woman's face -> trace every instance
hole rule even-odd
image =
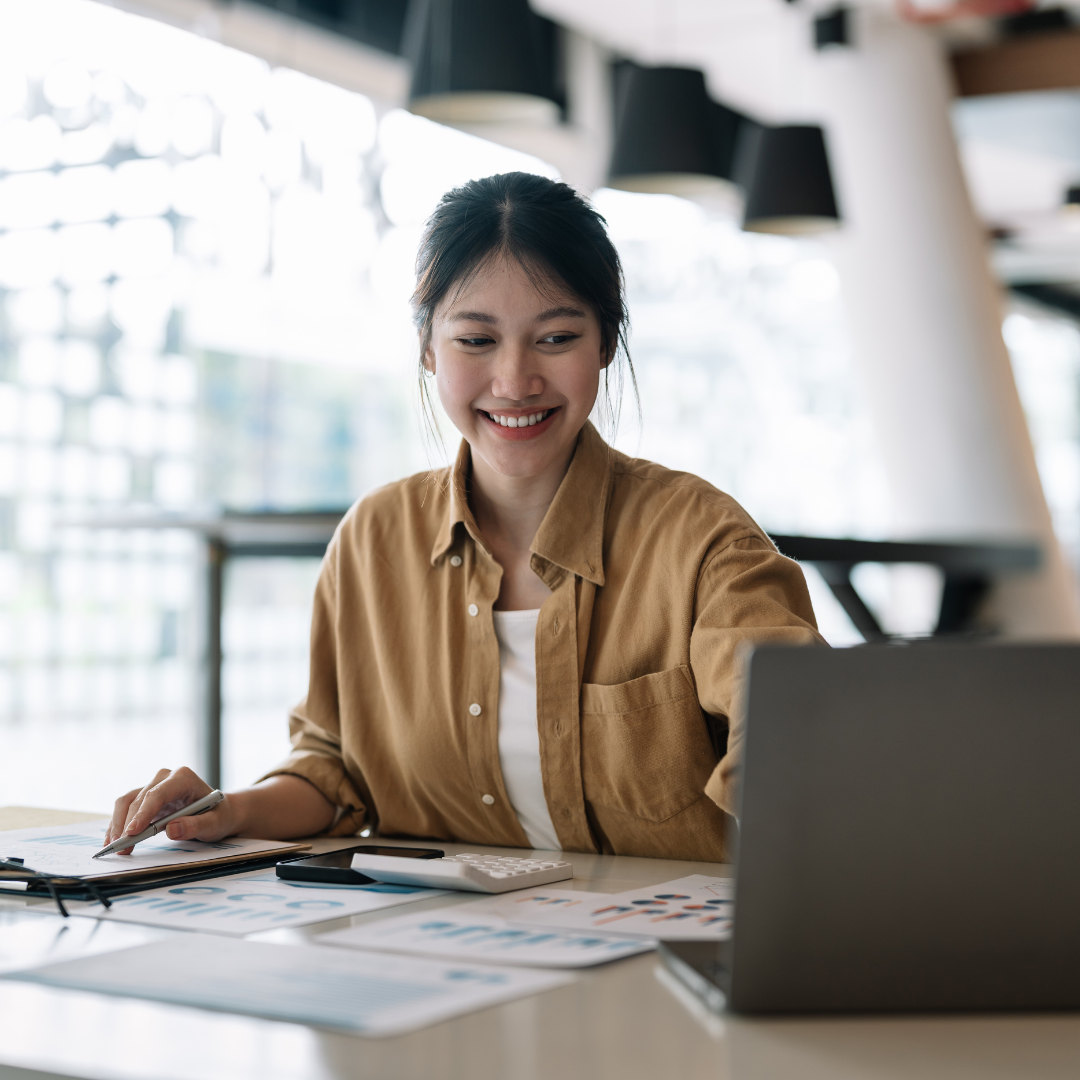
[[[534,477],[567,467],[577,438],[596,400],[600,374],[608,360],[603,351],[599,321],[594,311],[554,282],[542,282],[539,288],[516,261],[499,257],[486,264],[461,291],[452,289],[436,310],[430,347],[425,351],[424,366],[434,372],[442,406],[473,450],[474,470],[485,465],[505,477]]]

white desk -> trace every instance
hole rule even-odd
[[[469,1015],[393,1040],[351,1037],[288,1024],[167,1005],[0,981],[0,1080],[24,1080],[61,1077],[100,1080],[510,1080],[724,1080],[1074,1080],[1080,1073],[1080,1015],[765,1021],[713,1016],[686,1004],[663,981],[660,962],[651,954],[579,973],[573,985]],[[137,944],[172,932],[46,914],[50,903],[19,900],[0,904],[0,957],[17,947],[16,933],[43,962],[94,948]],[[613,892],[697,873],[717,873],[716,864],[568,854],[575,867],[574,888]],[[393,908],[300,929],[255,935],[263,941],[303,941],[354,922],[391,917],[402,910]],[[438,898],[408,907],[414,911],[470,900],[470,896]],[[440,844],[451,853],[471,849],[466,845]]]

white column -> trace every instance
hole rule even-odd
[[[1080,619],[1073,580],[1056,540],[1001,330],[1001,295],[990,271],[986,240],[968,196],[948,115],[952,91],[946,60],[935,38],[923,28],[903,23],[882,9],[857,8],[851,47],[830,49],[806,56],[807,99],[824,120],[844,227],[834,240],[856,361],[872,411],[890,484],[896,534],[910,538],[1038,540],[1045,552],[1040,573],[1004,581],[990,599],[987,614],[1011,637],[1079,637]]]

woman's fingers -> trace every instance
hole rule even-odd
[[[129,809],[136,798],[141,793],[141,789],[135,789],[121,796],[115,801],[113,813],[105,835],[105,845],[109,844],[123,833],[128,817]]]
[[[232,806],[227,795],[224,800],[213,809],[200,814],[178,819],[166,826],[166,834],[170,840],[198,840],[212,842],[234,834]]]
[[[140,801],[151,787],[169,775],[170,770],[162,769],[155,774],[154,779],[147,785],[140,789],[130,792],[120,797],[114,805],[114,813],[106,837],[107,844],[124,834],[131,817]]]
[[[151,783],[139,791],[121,797],[117,802],[113,820],[110,824],[111,841],[125,835],[136,835],[146,829],[156,820],[178,810],[209,793],[212,789],[190,769],[183,767],[173,771],[162,769],[155,776]],[[129,853],[133,849],[125,849],[122,854]],[[122,816],[122,824],[116,825]]]
[[[212,789],[188,767],[182,767],[170,773],[164,770],[155,777],[155,781],[136,801],[129,813],[125,831],[130,834],[136,834],[146,829],[158,818],[173,812],[210,793]]]

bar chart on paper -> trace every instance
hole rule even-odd
[[[241,936],[263,930],[304,925],[349,916],[441,895],[443,891],[417,887],[374,884],[365,886],[319,888],[278,879],[273,871],[262,870],[226,877],[203,880],[185,885],[150,889],[115,898],[107,911],[97,901],[70,905],[73,914],[160,927]]]
[[[413,913],[328,933],[320,937],[320,943],[381,951],[400,952],[489,963],[506,963],[537,967],[589,967],[651,950],[653,944],[645,940],[569,930],[513,927],[500,918],[464,915],[459,908],[435,912]]]

